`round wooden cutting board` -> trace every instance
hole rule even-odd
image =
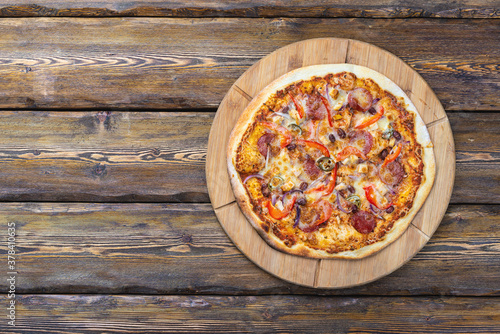
[[[235,245],[253,262],[266,271],[286,281],[310,287],[323,288],[345,288],[367,283],[389,274],[401,266],[415,255],[428,241],[440,223],[448,206],[454,181],[455,165],[454,143],[450,126],[446,113],[432,90],[419,74],[397,57],[388,52],[370,44],[354,40],[333,38],[323,38],[298,42],[279,49],[265,57],[251,67],[234,83],[221,103],[214,120],[209,137],[206,167],[207,184],[212,205],[222,226]],[[426,201],[404,234],[394,242],[373,255],[359,260],[331,259],[312,259],[286,254],[271,248],[257,233],[241,212],[233,194],[226,165],[226,150],[230,134],[237,120],[254,96],[271,82],[291,70],[310,65],[345,63],[361,65],[382,73],[404,90],[415,106],[426,124],[433,142],[436,161],[436,176],[434,185]]]

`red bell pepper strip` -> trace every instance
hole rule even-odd
[[[284,127],[281,126],[271,122],[261,122],[261,126],[262,125],[272,130],[276,131],[280,133],[282,137],[281,140],[281,148],[283,148],[287,146],[291,143],[292,139],[292,135],[290,131]]]
[[[379,120],[384,114],[384,108],[382,107],[380,107],[379,111],[374,115],[370,117],[366,118],[355,126],[356,129],[362,129],[368,126],[373,124]]]
[[[317,142],[313,141],[305,140],[301,139],[297,139],[297,144],[308,146],[315,148],[320,150],[324,156],[329,157],[330,157],[330,154],[328,149],[323,145]]]
[[[314,192],[319,192],[324,191],[323,195],[321,196],[327,196],[332,193],[336,185],[337,172],[338,168],[338,161],[335,165],[334,169],[332,171],[330,180],[328,184],[326,186],[323,182],[314,188],[309,189],[304,192],[306,194]]]
[[[328,123],[330,127],[333,127],[332,115],[332,111],[330,105],[328,101],[324,96],[320,95],[319,95],[327,111]]]
[[[337,154],[336,160],[339,161],[343,160],[347,157],[351,155],[355,155],[364,160],[367,160],[367,156],[362,152],[356,148],[352,146],[346,146],[342,151]]]
[[[300,117],[301,118],[303,118],[305,115],[304,109],[303,109],[302,105],[300,105],[293,95],[290,93],[288,93],[288,94],[292,100],[295,106]]]
[[[304,191],[304,194],[309,194],[315,192],[323,191],[325,188],[325,184],[323,183],[321,183],[319,184],[313,188],[308,189]]]
[[[384,167],[389,163],[393,161],[398,157],[401,152],[402,148],[402,143],[399,143],[396,147],[392,149],[391,153],[386,157],[382,165],[382,167]]]
[[[271,217],[275,219],[280,220],[284,218],[289,215],[295,203],[297,198],[297,194],[293,194],[291,198],[288,202],[286,206],[282,211],[273,206],[271,201],[267,200],[264,204],[267,208]]]
[[[378,203],[375,195],[375,191],[372,184],[368,186],[362,188],[365,190],[365,195],[369,203],[373,204],[376,207],[381,210],[385,210],[389,208],[392,204],[393,203],[389,203],[385,206],[382,206]]]
[[[327,196],[331,194],[333,191],[336,185],[337,172],[339,163],[337,162],[331,174],[331,178],[323,195],[323,196]]]
[[[333,209],[330,203],[326,201],[324,201],[320,203],[323,209],[324,217],[321,217],[320,215],[320,219],[315,223],[317,226],[323,223],[328,220],[331,216],[333,211]]]

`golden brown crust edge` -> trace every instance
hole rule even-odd
[[[362,66],[350,64],[332,64],[328,65],[316,65],[300,68],[290,72],[275,80],[262,90],[249,104],[245,109],[234,127],[230,137],[227,152],[227,161],[228,171],[235,197],[240,208],[247,219],[263,239],[274,248],[289,254],[313,258],[334,259],[360,259],[374,254],[399,238],[407,229],[413,219],[423,205],[433,185],[435,174],[435,160],[428,130],[413,104],[400,87],[378,72]],[[261,105],[265,102],[270,95],[292,83],[299,80],[306,80],[314,76],[323,76],[329,73],[337,73],[345,71],[354,73],[357,77],[367,77],[372,79],[382,88],[396,96],[400,96],[404,98],[407,110],[415,115],[415,128],[417,141],[423,146],[424,176],[425,180],[420,186],[417,192],[411,209],[406,216],[396,222],[390,232],[382,239],[374,244],[363,247],[357,250],[331,254],[325,251],[311,249],[301,244],[297,244],[291,247],[285,246],[281,240],[265,230],[261,227],[262,221],[255,213],[246,190],[240,180],[234,165],[234,160],[238,146],[247,128],[252,122]]]

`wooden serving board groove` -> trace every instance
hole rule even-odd
[[[454,181],[455,165],[454,143],[450,125],[445,112],[433,91],[418,73],[396,56],[373,45],[355,40],[332,38],[322,38],[301,41],[276,50],[252,66],[235,82],[222,101],[213,122],[209,138],[206,167],[207,184],[211,202],[220,223],[235,245],[252,261],[262,269],[286,281],[305,286],[319,288],[344,288],[368,283],[389,274],[411,259],[427,242],[439,225],[448,206]],[[394,242],[373,255],[359,260],[329,259],[311,259],[282,253],[269,246],[257,233],[241,212],[233,194],[226,165],[226,149],[231,131],[240,115],[256,94],[273,81],[282,75],[297,68],[311,65],[347,63],[365,66],[382,73],[401,87],[411,99],[427,126],[433,143],[436,160],[436,176],[434,185],[426,201],[404,234]]]

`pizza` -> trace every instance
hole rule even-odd
[[[231,134],[227,151],[227,164],[232,187],[237,201],[246,218],[269,245],[285,253],[314,258],[335,258],[358,259],[370,255],[386,246],[403,234],[429,194],[435,175],[435,163],[432,143],[426,127],[412,102],[398,86],[382,74],[365,67],[349,64],[331,64],[305,67],[289,72],[264,88],[249,104],[240,117]]]

